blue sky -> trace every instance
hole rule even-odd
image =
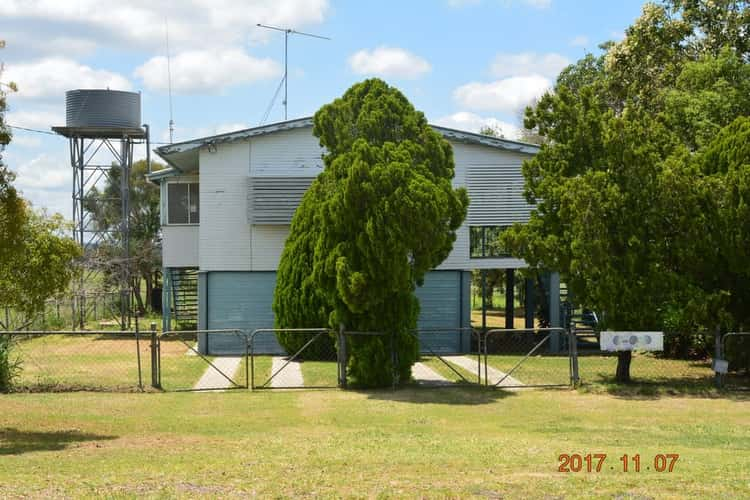
[[[0,38],[7,41],[0,54],[6,68],[1,81],[15,80],[21,90],[9,97],[10,109],[5,119],[12,125],[45,130],[64,123],[64,91],[76,88],[109,88],[142,91],[143,121],[151,125],[153,142],[168,141],[168,111],[165,26],[169,24],[175,130],[175,141],[258,125],[281,79],[283,68],[283,34],[256,28],[257,23],[283,26],[332,37],[330,41],[292,35],[289,42],[289,118],[310,115],[358,81],[376,75],[396,86],[434,123],[474,131],[487,124],[512,137],[516,134],[522,107],[549,87],[559,70],[607,40],[618,40],[641,11],[642,1],[546,0],[410,0],[377,2],[322,0],[199,0],[164,2],[122,0],[116,3],[99,0],[3,0],[0,4]],[[14,130],[14,141],[5,151],[4,160],[17,174],[16,184],[35,205],[70,216],[72,174],[68,161],[67,142],[59,137]],[[267,123],[284,119],[280,97],[271,110]]]

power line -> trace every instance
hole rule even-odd
[[[6,124],[7,127],[13,129],[42,134],[63,138],[62,136],[53,132],[43,130],[24,127],[11,125],[10,124]],[[170,142],[160,142],[150,141],[150,144],[155,145],[167,145],[172,143]]]
[[[9,128],[14,129],[37,133],[59,137],[63,137],[53,132],[35,129],[18,126],[10,125],[11,124],[6,124]]]

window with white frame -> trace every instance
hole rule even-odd
[[[167,224],[199,224],[199,187],[198,183],[169,183],[167,186]]]

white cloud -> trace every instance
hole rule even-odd
[[[502,78],[513,76],[520,76],[539,75],[547,77],[556,77],[563,68],[570,64],[569,60],[565,57],[556,53],[538,54],[531,52],[524,52],[515,54],[503,53],[497,54],[491,66],[491,72],[495,77]]]
[[[17,31],[28,31],[35,27],[38,33],[54,32],[62,24],[67,24],[72,35],[94,41],[99,45],[109,45],[130,49],[136,47],[162,51],[165,43],[165,19],[169,24],[170,41],[177,50],[197,49],[244,44],[258,23],[295,28],[322,22],[329,8],[329,0],[254,0],[250,2],[231,0],[186,0],[178,2],[163,2],[148,0],[132,0],[128,2],[111,2],[107,0],[39,0],[31,2],[27,0],[3,0],[0,4],[0,19],[9,20]],[[254,38],[268,39],[274,33],[260,30]],[[49,53],[58,53],[61,47],[49,47]]]
[[[46,153],[42,153],[29,161],[22,163],[13,169],[16,174],[16,179],[15,184],[20,190],[33,189],[56,189],[68,187],[71,182],[72,176],[72,170],[69,163]]]
[[[424,59],[402,48],[381,46],[371,50],[361,50],[352,55],[349,59],[349,65],[355,73],[364,75],[371,74],[389,77],[415,79],[431,70],[430,64]]]
[[[133,87],[127,79],[115,72],[95,69],[72,60],[60,57],[52,57],[32,62],[8,65],[3,79],[16,82],[19,90],[13,97],[26,98],[41,98],[54,97],[63,99],[65,90],[80,88],[109,88],[115,90],[129,90]]]
[[[207,91],[212,92],[219,91],[232,86],[276,77],[281,74],[281,67],[277,62],[266,58],[262,59],[251,56],[239,49],[228,49],[224,50],[196,50],[179,53],[171,59],[172,91],[186,93]],[[166,91],[168,87],[167,57],[159,56],[149,60],[135,70],[135,75],[142,79],[146,87],[152,90]]]
[[[517,139],[520,135],[520,131],[518,127],[512,124],[497,119],[492,117],[483,117],[477,114],[465,111],[461,111],[450,115],[439,118],[432,123],[450,128],[472,132],[478,132],[483,128],[488,127],[497,131],[504,137],[510,139]]]
[[[65,117],[60,111],[32,110],[25,109],[20,111],[10,111],[6,113],[6,119],[7,123],[14,126],[44,130],[49,131],[51,126],[60,126],[65,125]]]
[[[174,130],[174,142],[186,141],[198,138],[210,136],[242,130],[253,127],[249,124],[244,122],[232,122],[230,123],[220,123],[212,126],[196,127],[186,127],[176,126]],[[169,138],[169,129],[164,129],[159,135],[161,142],[168,142]]]
[[[40,147],[42,143],[40,138],[30,133],[25,133],[22,131],[13,130],[13,134],[12,141],[8,147],[11,148],[18,147],[35,149]]]
[[[569,43],[571,46],[578,47],[585,47],[589,45],[589,39],[587,36],[583,35],[578,35],[571,39]]]
[[[455,100],[463,107],[476,110],[497,111],[511,113],[515,113],[540,96],[552,86],[550,80],[539,75],[512,77],[487,83],[477,82],[470,82],[455,89],[453,95]]]

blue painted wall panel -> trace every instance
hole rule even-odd
[[[437,329],[456,329],[451,331],[431,332],[420,332],[420,350],[424,353],[456,353],[466,350],[466,342],[464,338],[468,338],[469,333],[461,333],[458,329],[464,326],[468,326],[465,316],[465,303],[469,300],[468,289],[464,289],[465,273],[458,271],[434,271],[427,273],[423,286],[417,288],[416,293],[417,297],[420,301],[420,315],[418,321],[418,329],[422,330]]]
[[[249,333],[258,328],[274,328],[274,319],[272,305],[275,282],[275,272],[222,272],[206,272],[207,283],[206,288],[206,325],[208,329],[228,329],[237,328],[245,330]],[[242,339],[233,335],[208,335],[206,351],[215,355],[244,353],[245,348]],[[283,353],[283,349],[277,343],[274,336],[264,335],[254,345],[256,352],[269,353]]]
[[[201,272],[202,279],[199,287],[201,307],[199,307],[201,326],[210,329],[227,329],[238,328],[250,332],[257,328],[273,328],[274,322],[272,303],[276,277],[275,272],[250,272],[244,271],[230,272]],[[415,291],[421,306],[418,329],[457,329],[447,332],[424,333],[419,336],[423,352],[465,352],[468,348],[468,333],[459,333],[458,328],[469,326],[470,317],[469,300],[469,285],[470,273],[458,271],[432,271],[426,275],[424,285]],[[244,353],[244,345],[239,337],[232,335],[210,335],[206,338],[201,337],[199,345],[202,352],[215,355]],[[256,352],[284,354],[273,335],[259,335],[255,344]]]

